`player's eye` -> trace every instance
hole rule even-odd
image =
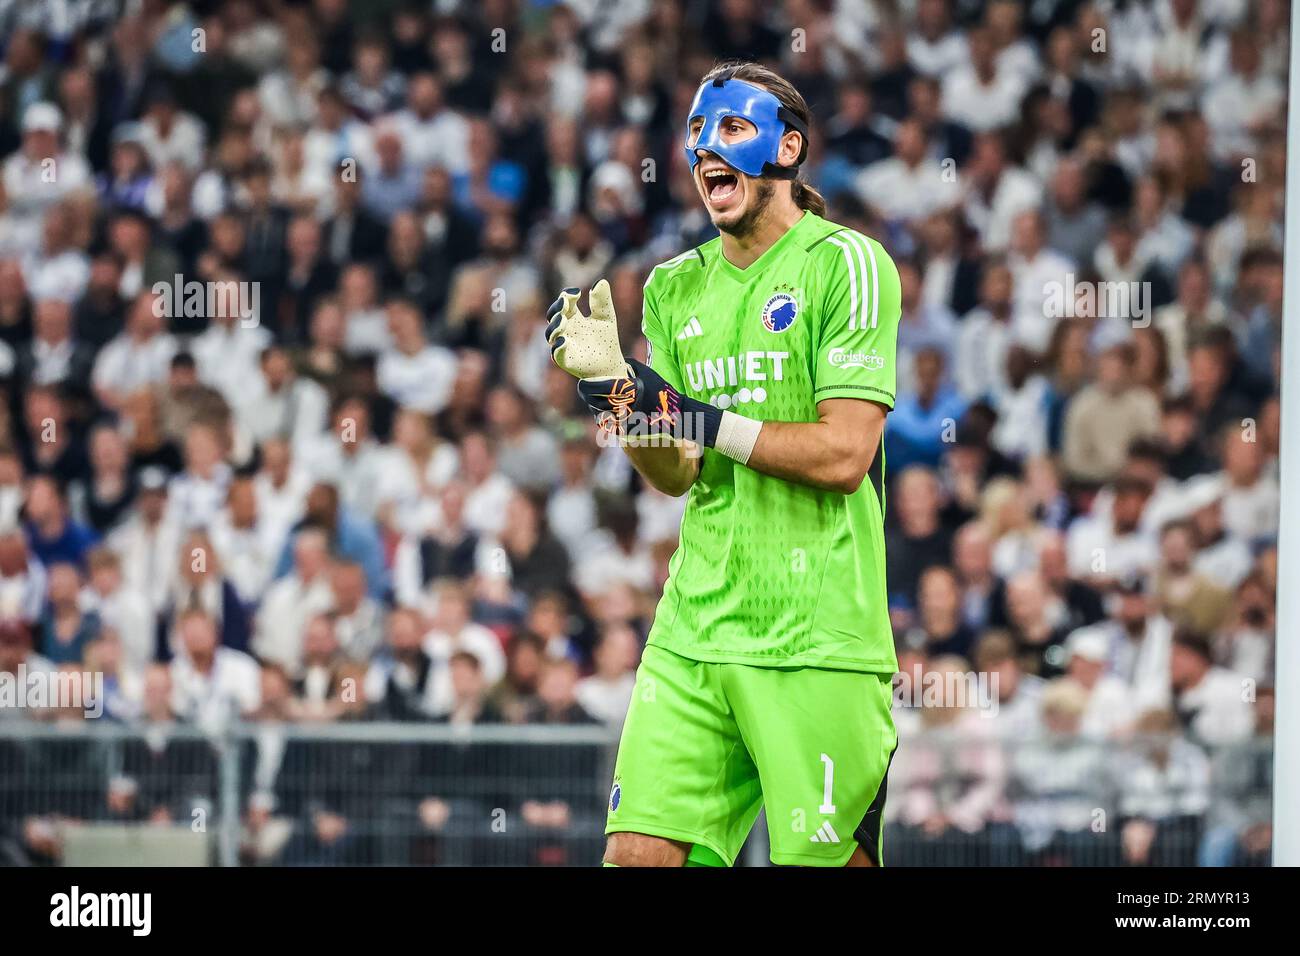
[[[687,144],[688,148],[695,146],[699,139],[703,126],[703,118],[695,118],[690,121],[688,129]]]
[[[746,120],[738,118],[727,118],[721,126],[723,133],[730,142],[744,142],[756,134],[756,127]]]

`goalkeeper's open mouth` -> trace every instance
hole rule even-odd
[[[706,164],[702,162],[698,168],[701,190],[709,207],[714,211],[723,212],[736,207],[743,201],[742,177],[730,167],[721,163]]]

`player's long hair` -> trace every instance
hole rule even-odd
[[[801,120],[806,128],[811,128],[811,111],[805,99],[791,83],[772,70],[759,64],[746,61],[727,61],[714,67],[700,80],[702,85],[725,73],[731,74],[734,78],[760,86],[772,93],[784,107]],[[792,198],[797,206],[820,216],[826,216],[826,200],[816,189],[800,177],[792,181]],[[805,135],[798,160],[801,164],[807,156],[809,143]]]

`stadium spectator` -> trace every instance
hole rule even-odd
[[[951,536],[941,523],[939,514],[940,504],[938,483],[932,472],[921,466],[915,466],[904,471],[895,478],[893,504],[899,516],[898,524],[887,537],[886,551],[889,564],[887,578],[892,593],[909,605],[914,598],[921,574],[929,565],[946,563],[951,552]]]
[[[366,698],[382,715],[395,720],[429,719],[445,711],[445,702],[441,708],[437,702],[438,684],[435,675],[434,661],[424,649],[423,617],[419,612],[410,608],[396,608],[388,617],[385,644],[373,659],[365,677]]]
[[[912,364],[914,392],[898,399],[892,414],[891,426],[886,436],[885,452],[892,467],[903,469],[914,463],[934,468],[939,464],[945,445],[945,435],[955,431],[956,423],[965,412],[966,403],[945,380],[945,351],[927,344],[916,352]]]
[[[324,529],[309,525],[296,532],[292,539],[292,570],[270,586],[258,611],[252,647],[259,658],[278,663],[294,676],[298,675],[301,659],[301,643],[303,630],[308,619],[315,615],[329,610],[333,600],[329,579],[329,543]]]
[[[1174,709],[1180,724],[1192,740],[1205,744],[1225,743],[1245,739],[1251,734],[1254,723],[1254,711],[1245,693],[1247,682],[1242,676],[1215,664],[1210,643],[1204,636],[1185,631],[1174,634],[1170,652],[1170,677],[1173,690]]]
[[[1133,729],[1134,718],[1129,687],[1121,679],[1107,671],[1110,649],[1105,635],[1085,628],[1073,632],[1065,641],[1066,675],[1087,693],[1087,701],[1080,727],[1082,736],[1102,740],[1117,737]]]
[[[1007,631],[990,630],[973,649],[972,660],[977,672],[989,675],[990,685],[996,688],[996,708],[989,717],[996,735],[1001,739],[1010,740],[1032,738],[1041,735],[1041,698],[1046,682],[1039,676],[1025,672],[1021,666],[1014,640]]]
[[[302,675],[292,683],[292,690],[304,719],[330,720],[342,715],[341,705],[344,694],[345,662],[336,635],[333,617],[328,614],[317,614],[308,621],[303,630]]]
[[[1044,688],[1041,700],[1041,712],[1045,735],[1016,751],[1011,776],[1011,789],[1015,795],[1015,822],[1030,860],[1043,864],[1068,865],[1115,865],[1119,855],[1118,839],[1111,830],[1094,825],[1098,809],[1109,805],[1115,780],[1108,773],[1103,749],[1079,745],[1082,719],[1087,705],[1087,692],[1069,678],[1057,678]]]
[[[250,715],[260,706],[262,689],[260,668],[254,659],[241,651],[220,645],[217,623],[202,609],[183,611],[175,625],[181,652],[174,657],[170,666],[172,685],[172,710],[180,717],[208,729],[218,728],[242,715]]]
[[[542,665],[537,686],[537,695],[526,722],[538,724],[589,724],[597,722],[597,718],[590,714],[579,701],[577,696],[578,676],[576,663],[566,658],[546,660]]]
[[[84,566],[85,555],[97,540],[94,531],[74,520],[69,514],[64,494],[56,479],[48,475],[38,474],[29,480],[24,506],[26,534],[32,555],[48,566],[60,561],[78,567]]]
[[[506,668],[505,654],[497,637],[487,628],[473,621],[470,596],[462,585],[451,581],[437,585],[434,595],[435,606],[430,622],[431,627],[424,637],[423,648],[431,662],[432,674],[428,702],[433,712],[440,715],[450,710],[453,693],[449,664],[452,657],[459,652],[472,653],[478,661],[482,679],[490,686],[504,677]]]
[[[583,709],[600,720],[613,726],[622,725],[635,686],[635,666],[639,657],[640,643],[637,635],[631,628],[614,626],[605,631],[593,650],[594,673],[580,680],[576,689],[576,699]]]
[[[49,564],[47,600],[38,624],[40,637],[39,644],[41,654],[57,665],[80,663],[84,656],[87,645],[98,637],[100,625],[97,615],[84,613],[80,605],[81,574],[75,564],[60,562]]]
[[[965,660],[944,654],[931,659],[925,679],[938,681],[937,702],[921,711],[921,726],[932,735],[931,739],[900,737],[900,755],[891,766],[891,778],[896,771],[895,798],[897,809],[891,809],[894,852],[902,865],[934,865],[941,856],[974,865],[1009,864],[1015,861],[1013,833],[1001,825],[1007,822],[1005,795],[1007,768],[1003,751],[996,741],[993,728],[972,701],[964,700],[964,690],[957,682],[967,676]],[[949,785],[951,763],[959,764],[957,787]]]
[[[1128,752],[1122,768],[1118,807],[1122,818],[1121,842],[1126,864],[1138,866],[1187,866],[1193,863],[1201,837],[1204,815],[1210,803],[1210,764],[1203,751],[1188,741],[1175,735],[1176,720],[1170,711],[1151,711],[1141,716],[1134,727],[1141,740],[1136,749]]]
[[[126,585],[120,557],[108,547],[100,546],[88,554],[89,578],[81,595],[81,604],[89,613],[93,613],[106,628],[111,628],[119,647],[118,654],[123,672],[138,677],[153,662],[156,650],[154,611],[142,593]]]
[[[488,685],[484,678],[482,664],[477,656],[467,651],[456,651],[450,657],[447,664],[451,691],[446,716],[447,722],[454,726],[461,726],[486,723],[496,723],[500,719],[486,695]]]

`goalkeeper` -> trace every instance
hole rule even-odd
[[[825,219],[822,198],[797,176],[808,149],[809,110],[795,88],[770,70],[748,63],[719,66],[703,78],[686,124],[684,144],[697,191],[721,236],[655,267],[644,288],[643,331],[650,347],[646,365],[622,356],[607,282],[591,289],[589,316],[578,310],[578,289],[565,290],[550,310],[547,334],[556,363],[579,379],[579,393],[605,428],[618,437],[643,479],[667,494],[690,494],[621,739],[607,817],[606,865],[731,865],[764,805],[774,863],[794,865],[879,865],[886,775],[896,742],[889,693],[896,664],[886,602],[882,434],[895,389],[895,348],[901,301],[897,272],[880,243]]]

